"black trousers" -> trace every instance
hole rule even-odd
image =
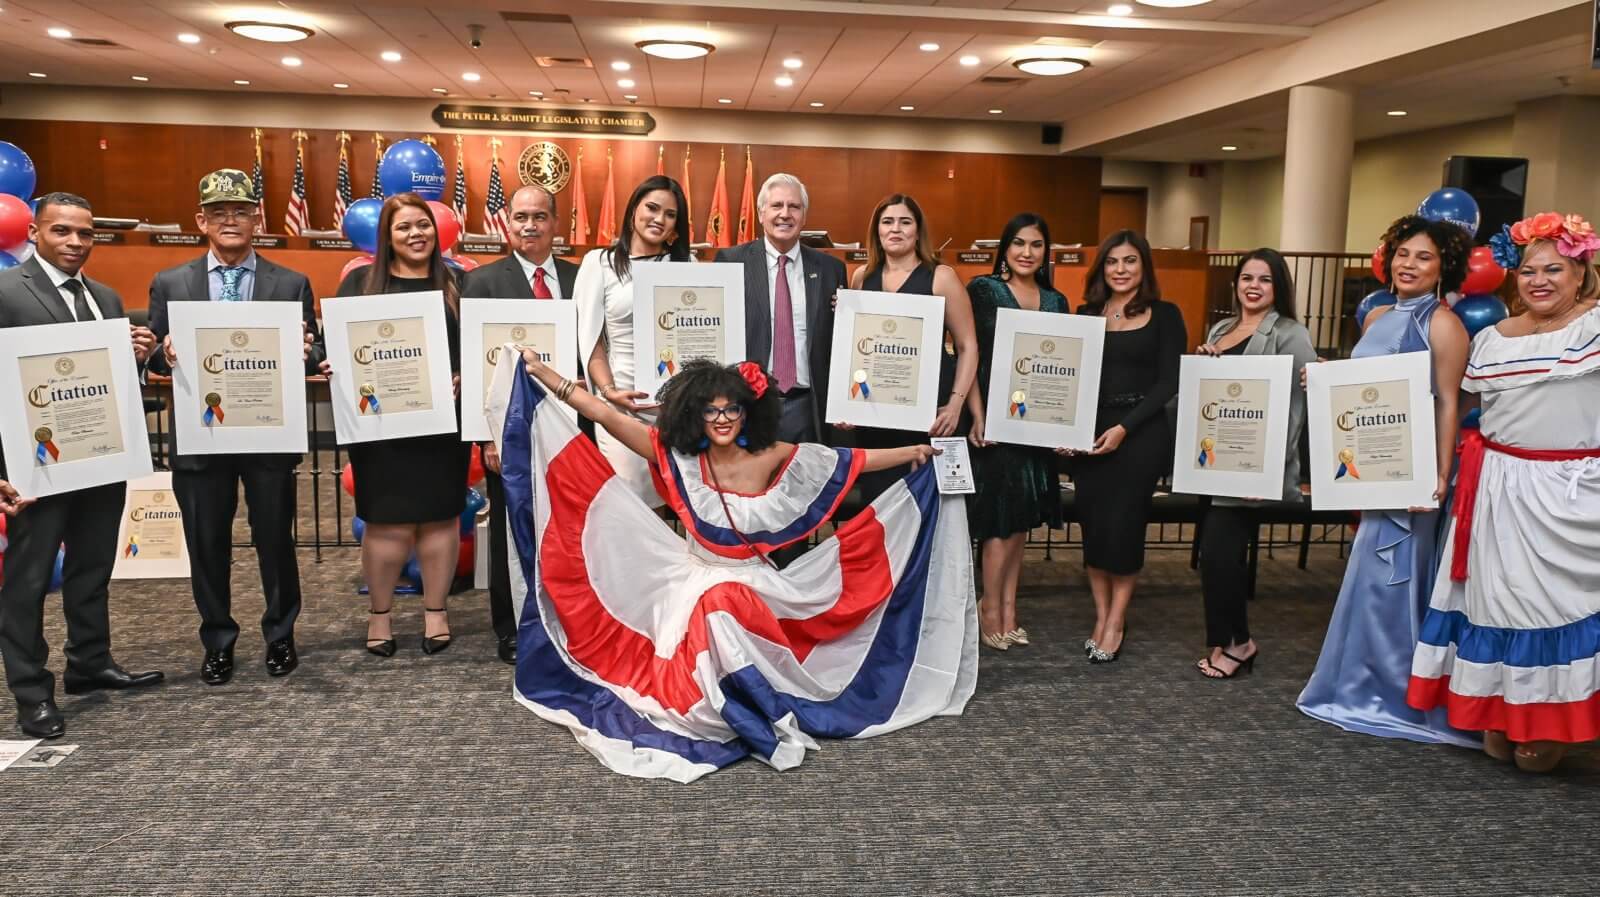
[[[1260,525],[1256,508],[1212,504],[1208,509],[1202,529],[1199,562],[1205,610],[1207,645],[1225,647],[1250,640],[1247,616],[1248,568],[1248,548],[1252,537]]]
[[[293,537],[293,523],[296,510],[296,482],[293,468],[263,461],[253,456],[209,456],[202,471],[173,471],[173,486],[184,520],[185,541],[189,552],[195,603],[201,619],[199,635],[206,650],[217,651],[232,648],[241,631],[231,612],[231,553],[240,482],[244,487],[250,530],[256,550],[265,603],[261,626],[266,643],[290,638],[301,607],[301,587]]]
[[[514,637],[516,633],[516,621],[511,593],[507,539],[508,521],[503,477],[486,469],[485,474],[490,510],[489,523],[489,600],[492,624],[498,638]]]
[[[108,586],[116,555],[119,524],[125,498],[125,484],[117,483],[45,497],[9,521],[4,585],[0,589],[0,645],[8,684],[18,703],[38,703],[53,698],[55,677],[46,667],[48,647],[43,634],[43,609],[59,546],[65,545],[62,594],[67,636],[64,648],[68,669],[92,674],[111,665]]]

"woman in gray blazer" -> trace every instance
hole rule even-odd
[[[1209,655],[1196,663],[1202,676],[1223,680],[1252,670],[1259,649],[1249,633],[1247,618],[1248,576],[1246,554],[1252,536],[1259,526],[1259,510],[1270,501],[1302,502],[1298,445],[1305,425],[1306,405],[1304,389],[1292,388],[1282,496],[1248,500],[1217,498],[1212,501],[1201,531],[1200,564]],[[1274,249],[1262,248],[1246,254],[1234,270],[1233,315],[1215,324],[1197,353],[1209,355],[1292,355],[1294,363],[1291,385],[1297,387],[1304,366],[1316,358],[1308,330],[1295,319],[1296,293],[1284,258]]]

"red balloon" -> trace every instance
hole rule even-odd
[[[452,259],[454,264],[464,272],[473,270],[481,266],[477,260],[467,256],[453,256]]]
[[[449,252],[455,245],[461,233],[461,223],[449,206],[437,201],[429,200],[428,204],[434,215],[438,237],[439,249],[441,253]]]
[[[476,558],[475,549],[475,534],[461,537],[458,558],[458,563],[455,573],[455,577],[462,578],[473,576]]]
[[[355,481],[354,476],[353,463],[347,461],[341,473],[341,484],[348,495],[355,496]]]
[[[1381,242],[1372,254],[1371,268],[1374,275],[1379,282],[1387,285],[1387,281],[1384,269],[1384,246]]]
[[[1472,248],[1467,265],[1467,274],[1460,291],[1467,295],[1493,293],[1502,285],[1507,272],[1494,259],[1492,249],[1486,245]]]
[[[0,247],[12,247],[26,242],[28,237],[28,226],[33,220],[33,213],[27,202],[15,196],[0,193]]]
[[[363,254],[349,261],[341,270],[340,277],[341,282],[353,271],[372,264],[374,260],[374,256]]]
[[[482,462],[480,449],[475,443],[471,450],[467,482],[466,486],[470,487],[482,481],[485,477],[485,470]]]

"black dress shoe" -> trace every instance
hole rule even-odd
[[[497,652],[499,659],[505,663],[514,665],[516,661],[516,641],[515,636],[503,636],[498,639],[498,645]]]
[[[287,675],[298,666],[298,658],[292,637],[269,643],[267,651],[265,665],[270,676],[279,677]]]
[[[40,704],[18,703],[18,724],[22,732],[30,737],[42,739],[52,739],[61,737],[65,731],[64,720],[54,701],[48,699]]]
[[[66,693],[75,695],[102,689],[120,690],[153,685],[163,680],[163,673],[159,671],[151,671],[130,673],[113,664],[93,673],[80,673],[69,669],[64,673],[63,680]]]
[[[234,670],[234,652],[232,646],[218,651],[206,650],[200,673],[202,681],[206,684],[215,686],[224,684],[231,680]]]

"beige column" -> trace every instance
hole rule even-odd
[[[1512,155],[1529,159],[1524,215],[1545,211],[1575,212],[1588,217],[1600,216],[1600,166],[1595,163],[1595,148],[1600,137],[1600,97],[1561,95],[1517,103],[1513,126]]]
[[[1289,101],[1279,250],[1289,253],[1336,253],[1344,250],[1349,205],[1353,150],[1353,93],[1345,88],[1300,84],[1289,91]],[[1342,280],[1342,265],[1333,260],[1299,259],[1292,264],[1301,319],[1310,327],[1315,344],[1324,347],[1337,331],[1337,311]]]

